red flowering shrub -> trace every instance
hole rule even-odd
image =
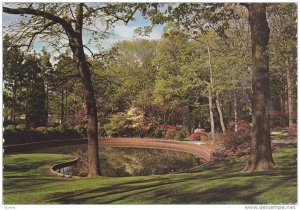
[[[194,133],[190,135],[190,137],[192,140],[193,141],[200,141],[201,137],[200,139],[200,133]]]
[[[219,160],[230,159],[237,157],[243,156],[249,154],[250,154],[251,142],[251,137],[250,132],[245,132],[240,131],[236,132],[227,132],[224,137],[224,141],[222,145],[220,145],[219,149],[216,150],[213,155],[215,159]]]
[[[208,141],[208,136],[206,132],[204,131],[200,131],[202,132],[197,132],[190,135],[190,137],[192,140],[193,141]]]
[[[145,133],[147,133],[150,129],[151,128],[150,125],[146,124],[144,124],[142,128]]]
[[[240,132],[249,132],[251,131],[251,127],[249,123],[246,121],[241,119],[237,119],[237,131]],[[236,121],[232,120],[227,123],[227,130],[230,132],[234,132],[235,126],[235,122]]]
[[[172,129],[179,130],[180,128],[174,125],[160,125],[158,126],[161,130],[162,129],[166,131],[169,129]]]

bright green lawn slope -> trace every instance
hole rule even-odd
[[[274,153],[274,158],[277,165],[277,169],[271,172],[260,172],[249,174],[244,174],[240,173],[246,162],[246,158],[241,158],[229,161],[214,163],[202,166],[191,172],[187,173],[165,175],[142,177],[129,177],[119,178],[99,177],[94,179],[84,178],[67,178],[57,177],[49,172],[49,166],[72,158],[71,156],[54,154],[26,154],[8,155],[4,157],[4,204],[52,204],[56,203],[61,204],[98,204],[103,203],[112,204],[158,204],[162,203],[179,204],[187,203],[202,204],[210,204],[214,203],[223,204],[231,203],[238,204],[264,204],[297,203],[297,165],[296,161],[297,155],[297,149],[292,145],[280,147],[280,150]]]

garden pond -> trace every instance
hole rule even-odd
[[[100,168],[102,176],[116,177],[131,176],[145,176],[178,172],[182,172],[202,164],[206,161],[192,154],[184,152],[162,149],[134,148],[124,148],[100,147]],[[73,145],[71,146],[62,146],[44,149],[35,150],[34,152],[43,153],[60,153],[73,155],[79,158],[79,161],[75,165],[62,168],[57,170],[57,172],[73,176],[87,176],[87,150],[86,145]]]

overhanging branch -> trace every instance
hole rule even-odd
[[[61,24],[66,31],[73,34],[75,33],[72,27],[71,23],[64,19],[50,13],[43,11],[30,8],[13,8],[3,7],[3,12],[11,14],[26,14],[36,16],[43,17],[55,23]]]
[[[43,29],[41,29],[41,30],[34,33],[33,34],[28,45],[28,49],[29,49],[33,41],[36,37],[36,36],[40,34],[44,31],[51,26],[56,24],[56,22],[49,22],[48,24],[44,25]]]

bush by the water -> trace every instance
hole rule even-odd
[[[176,138],[175,137],[176,133],[176,129],[167,129],[165,135],[165,137],[164,138],[168,140]]]
[[[26,125],[22,124],[18,124],[16,127],[17,130],[24,131],[26,129]]]
[[[187,138],[188,136],[188,131],[184,129],[179,129],[181,130],[176,131],[174,139],[177,140],[183,140]]]
[[[15,125],[8,125],[5,127],[5,131],[12,132],[16,132],[17,131]]]
[[[240,132],[250,132],[251,130],[251,125],[246,121],[242,119],[237,119],[237,121],[232,120],[227,123],[227,131],[232,132],[236,131],[235,130],[235,122],[237,126],[237,131]]]
[[[250,132],[247,132],[240,131],[236,132],[229,132],[225,133],[224,140],[223,144],[219,145],[219,148],[215,151],[213,155],[215,159],[221,160],[234,158],[249,154],[250,154],[251,144],[251,137]]]
[[[81,125],[77,125],[74,127],[74,131],[75,129],[79,134],[83,136],[87,136],[87,131],[85,127]],[[99,134],[100,136],[100,131]]]
[[[200,131],[202,132],[196,132],[190,135],[190,139],[193,141],[208,141],[208,136],[206,132],[204,131]]]

